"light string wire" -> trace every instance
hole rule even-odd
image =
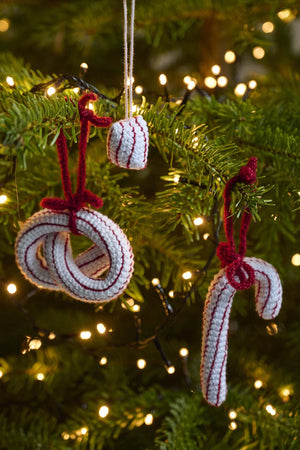
[[[129,72],[128,69],[128,42],[127,9],[127,0],[123,0],[124,20],[124,79],[125,101],[125,119],[132,118],[133,106],[133,67],[134,45],[134,29],[135,7],[135,0],[131,0],[131,7],[130,30],[130,39],[129,62]]]

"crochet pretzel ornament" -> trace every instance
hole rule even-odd
[[[68,167],[68,154],[65,137],[61,129],[57,142],[57,147],[61,171],[63,188],[66,200],[55,198],[44,198],[40,204],[45,208],[37,213],[27,220],[17,236],[16,245],[16,261],[23,275],[38,287],[53,290],[61,290],[78,300],[86,301],[107,302],[119,296],[126,288],[130,280],[133,270],[133,256],[130,244],[123,231],[113,221],[96,211],[83,206],[89,204],[96,208],[102,207],[103,201],[85,188],[86,171],[85,156],[90,124],[100,127],[107,127],[111,122],[111,118],[100,118],[84,106],[90,101],[94,101],[98,98],[91,93],[82,96],[78,103],[81,125],[79,147],[79,159],[77,185],[76,193],[72,193],[71,183]],[[70,233],[87,236],[94,244],[87,250],[73,259],[70,239]],[[107,269],[108,271],[104,278],[99,278]]]
[[[239,182],[249,184],[255,183],[256,177],[256,170],[257,162],[256,158],[251,158],[246,166],[241,168],[239,174],[231,179],[226,185],[224,192],[224,228],[227,241],[219,244],[217,254],[221,262],[222,268],[210,284],[204,307],[201,362],[200,374],[202,393],[208,403],[214,406],[219,406],[225,400],[227,392],[226,379],[226,371],[228,343],[229,315],[236,290],[242,290],[247,289],[254,284],[256,309],[260,317],[264,319],[273,319],[278,315],[282,301],[282,287],[278,274],[272,265],[260,259],[253,257],[244,257],[246,250],[246,235],[251,219],[250,210],[246,208],[243,215],[241,226],[239,252],[236,254],[233,236],[233,221],[230,209],[231,191],[234,185]]]

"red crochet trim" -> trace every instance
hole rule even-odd
[[[251,266],[244,262],[243,258],[246,252],[247,245],[246,240],[247,233],[251,219],[251,214],[248,208],[245,209],[242,219],[240,231],[240,239],[239,252],[236,253],[233,235],[233,223],[232,214],[230,210],[231,194],[234,185],[237,183],[253,184],[256,180],[257,157],[251,157],[247,164],[241,168],[239,174],[230,179],[225,186],[223,197],[224,197],[224,228],[227,241],[219,243],[217,250],[217,255],[221,262],[222,267],[226,267],[226,272],[227,278],[232,287],[238,290],[248,289],[254,282],[254,272]],[[236,281],[237,277],[240,281]]]
[[[57,211],[69,210],[70,214],[69,219],[69,228],[73,234],[79,234],[76,225],[76,212],[87,203],[97,209],[101,207],[103,203],[102,199],[85,188],[86,180],[86,150],[90,127],[90,123],[97,127],[107,127],[111,124],[112,119],[108,117],[100,117],[94,114],[92,110],[86,108],[86,104],[90,101],[97,101],[97,96],[93,93],[86,93],[78,100],[78,107],[80,118],[79,156],[77,182],[77,188],[74,194],[72,192],[71,181],[68,166],[68,151],[65,137],[62,128],[56,143],[61,171],[61,176],[65,199],[55,198],[44,198],[41,202],[41,207]]]

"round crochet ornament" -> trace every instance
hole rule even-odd
[[[134,22],[135,0],[132,0],[131,5],[130,38],[129,72],[128,69],[128,56],[127,33],[127,1],[123,0],[124,14],[124,80],[125,102],[125,119],[115,122],[111,127],[108,135],[107,144],[107,152],[109,160],[114,164],[122,168],[140,170],[145,168],[147,164],[149,141],[149,137],[147,124],[141,115],[133,117],[133,64],[134,42]]]
[[[227,242],[218,244],[217,254],[222,264],[222,269],[215,276],[210,285],[204,306],[201,363],[200,374],[202,393],[208,403],[214,406],[219,406],[226,398],[227,391],[226,380],[226,372],[228,344],[229,317],[234,296],[237,290],[244,290],[254,284],[256,309],[260,317],[264,319],[273,319],[278,315],[282,301],[282,288],[278,273],[272,265],[260,259],[253,257],[244,257],[246,250],[246,235],[251,219],[250,211],[246,209],[243,216],[240,233],[240,241],[239,252],[236,254],[233,236],[233,222],[230,210],[230,195],[233,185],[238,182],[252,184],[256,179],[256,158],[251,158],[246,166],[242,167],[239,174],[231,179],[226,185],[224,192],[224,226]]]
[[[126,289],[133,272],[133,255],[129,241],[120,227],[111,220],[98,212],[84,206],[87,202],[98,209],[102,204],[102,200],[91,192],[85,189],[85,180],[86,176],[85,157],[86,147],[89,131],[89,122],[99,127],[106,127],[112,121],[108,118],[101,118],[85,108],[88,101],[96,100],[95,94],[86,94],[77,102],[80,114],[81,128],[79,146],[80,151],[76,194],[72,194],[70,177],[68,170],[68,156],[65,137],[61,129],[57,142],[57,146],[64,190],[66,200],[55,198],[44,198],[41,203],[46,208],[38,212],[26,221],[19,233],[16,242],[16,261],[23,275],[38,287],[53,290],[60,290],[79,300],[93,302],[106,302],[116,298]],[[87,236],[94,244],[87,250],[73,259],[70,240],[70,233]],[[106,272],[104,278],[98,278]]]

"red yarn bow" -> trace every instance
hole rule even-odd
[[[80,118],[79,160],[78,166],[77,185],[76,193],[72,193],[71,181],[68,166],[68,153],[65,136],[61,128],[57,143],[57,148],[59,159],[63,188],[66,200],[58,198],[44,198],[41,202],[42,207],[51,209],[57,211],[69,210],[70,213],[69,224],[70,229],[73,234],[78,234],[76,223],[76,212],[86,203],[90,204],[97,209],[101,207],[104,202],[97,195],[85,189],[86,175],[86,163],[85,159],[87,142],[91,123],[95,126],[100,127],[108,127],[112,121],[110,117],[98,117],[93,111],[86,108],[86,104],[90,101],[97,101],[97,96],[93,93],[86,93],[78,100],[78,106]]]
[[[231,192],[234,185],[239,182],[247,184],[253,184],[256,180],[257,157],[251,157],[247,164],[241,168],[239,174],[229,180],[225,187],[223,196],[224,198],[224,228],[227,242],[220,242],[217,251],[217,255],[221,262],[222,267],[226,267],[226,272],[227,278],[232,287],[238,290],[248,289],[254,282],[254,270],[245,262],[243,258],[246,252],[246,237],[251,218],[251,214],[248,208],[245,209],[242,219],[240,234],[240,239],[239,252],[236,253],[233,235],[233,222],[232,215],[230,211]]]

